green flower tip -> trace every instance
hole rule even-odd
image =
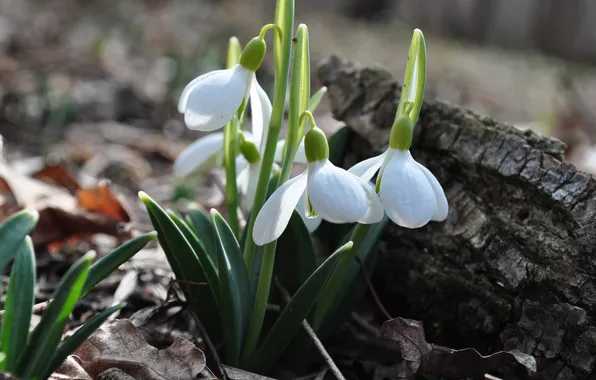
[[[210,216],[213,218],[220,214],[219,213],[216,208],[211,208],[210,211]]]
[[[266,43],[264,39],[260,37],[254,37],[246,46],[241,55],[240,58],[239,64],[243,67],[254,72],[258,70],[262,63],[266,52]]]
[[[97,255],[95,251],[93,250],[89,251],[81,258],[84,260],[89,262],[94,261]]]
[[[143,191],[139,191],[138,194],[139,199],[144,203],[151,202],[152,200],[148,195],[148,194]]]
[[[409,150],[412,141],[413,131],[414,126],[412,121],[409,116],[404,115],[397,118],[392,127],[389,140],[389,145],[391,149]]]
[[[329,157],[329,148],[326,136],[324,132],[320,128],[313,126],[307,133],[305,137],[305,151],[308,162],[313,162],[328,159]]]
[[[254,164],[259,162],[261,160],[261,156],[257,147],[255,143],[249,140],[242,138],[239,146],[241,154],[243,155],[250,164]]]
[[[23,210],[23,213],[28,215],[34,222],[37,222],[39,218],[39,211],[34,208],[30,207]]]

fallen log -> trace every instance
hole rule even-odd
[[[440,101],[426,101],[422,108],[412,147],[413,156],[435,174],[445,189],[450,206],[448,219],[442,223],[431,223],[423,228],[412,230],[389,224],[384,234],[378,266],[372,280],[391,314],[423,321],[427,338],[431,342],[455,348],[473,347],[486,354],[500,350],[518,350],[533,355],[537,361],[537,372],[531,377],[539,379],[592,379],[596,363],[596,180],[563,160],[565,146],[562,142],[511,126]],[[344,122],[353,130],[342,165],[348,167],[361,160],[385,151],[399,97],[397,81],[381,68],[362,68],[333,56],[320,64],[317,74],[322,84],[327,86],[334,117]]]

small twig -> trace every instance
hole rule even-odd
[[[33,305],[33,309],[32,310],[33,314],[36,314],[45,311],[52,299],[45,301],[44,302]],[[5,310],[0,310],[0,323],[2,320],[2,318],[5,312]]]
[[[381,312],[387,320],[393,319],[393,318],[384,307],[373,286],[364,263],[360,257],[356,256],[355,258],[361,268],[363,276],[365,280],[370,291],[374,301]]]
[[[336,365],[331,357],[318,337],[315,332],[307,321],[303,319],[302,324],[304,329],[311,339],[317,348],[327,364],[329,368],[338,380],[346,380],[339,369]],[[280,283],[276,277],[275,280],[276,286],[282,295],[286,303],[290,301],[290,295],[286,289]]]
[[[199,318],[195,314],[191,312],[191,314],[194,318],[196,322],[199,331],[204,340],[206,345],[211,352],[221,374],[223,380],[227,380],[229,379],[221,361],[219,357],[216,349],[208,334],[206,329],[202,324]]]

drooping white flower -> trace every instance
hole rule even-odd
[[[432,173],[426,168],[414,160],[409,151],[411,140],[412,121],[406,116],[396,122],[392,130],[389,149],[381,155],[370,158],[355,165],[348,171],[368,182],[378,170],[377,185],[378,192],[385,211],[391,220],[402,227],[417,228],[424,226],[430,221],[442,221],[446,219],[448,214],[448,203],[441,185]]]
[[[295,208],[302,206],[308,216],[317,215],[331,223],[348,223],[357,222],[367,224],[379,222],[383,216],[383,209],[377,194],[371,189],[367,183],[358,177],[334,165],[328,160],[329,152],[326,138],[323,132],[314,126],[307,134],[305,138],[305,148],[308,164],[304,172],[286,182],[275,191],[264,205],[257,216],[253,230],[253,240],[258,245],[263,245],[278,239],[285,229]],[[304,203],[299,205],[301,198]]]
[[[179,99],[178,108],[179,112],[184,114],[185,123],[188,128],[203,131],[213,131],[221,128],[228,123],[239,109],[243,101],[248,95],[255,76],[255,72],[261,65],[266,49],[265,41],[261,37],[256,37],[248,43],[240,58],[240,62],[231,68],[223,70],[216,70],[202,75],[196,78],[185,87]]]

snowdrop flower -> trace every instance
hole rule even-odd
[[[272,109],[271,102],[266,93],[255,79],[251,87],[249,99],[252,117],[252,133],[245,132],[241,136],[240,148],[241,154],[236,161],[238,190],[243,194],[246,207],[252,209],[255,194],[261,165],[261,158],[264,153]],[[174,175],[180,177],[186,177],[196,172],[204,171],[222,165],[224,148],[224,132],[216,132],[200,138],[184,150],[177,158],[174,163]],[[310,232],[316,230],[320,223],[320,218],[314,219],[308,219],[302,212],[301,214]],[[300,143],[294,162],[303,164],[307,163],[304,149],[304,143]],[[285,140],[278,141],[275,156],[275,162],[281,163],[283,156],[283,151]]]
[[[247,96],[255,79],[255,71],[261,66],[266,50],[266,44],[262,37],[254,37],[246,46],[237,65],[225,70],[217,70],[203,74],[192,81],[185,87],[180,97],[178,105],[178,111],[184,114],[184,121],[188,128],[203,131],[213,131],[221,128],[229,122],[236,113]]]
[[[332,164],[329,160],[329,148],[324,132],[315,126],[313,121],[313,128],[305,135],[305,154],[308,162],[306,170],[302,173],[286,182],[275,191],[263,206],[256,218],[253,233],[253,241],[260,246],[276,240],[284,231],[296,206],[303,199],[302,207],[310,218],[316,215],[332,223],[350,223],[355,222],[370,224],[379,222],[383,216],[383,209],[377,194],[371,189],[367,183],[358,177]]]
[[[192,144],[187,147],[175,160],[173,170],[175,176],[180,177],[186,177],[194,173],[204,170],[208,170],[223,164],[224,142],[224,132],[216,132],[202,137],[198,139]],[[251,139],[260,147],[259,151],[263,151],[272,110],[272,106],[270,101],[265,92],[254,77],[249,96],[252,116],[252,133],[245,132],[246,138]],[[241,166],[239,169],[246,167],[247,162],[243,158],[238,160],[237,165]]]
[[[381,155],[362,161],[348,170],[366,181],[370,180],[378,170],[377,189],[385,211],[391,220],[400,226],[410,228],[418,228],[424,226],[430,221],[442,221],[447,218],[448,210],[448,203],[441,185],[429,170],[414,160],[409,151],[412,138],[413,124],[411,119],[407,116],[401,116],[396,121],[391,131],[389,149]]]

